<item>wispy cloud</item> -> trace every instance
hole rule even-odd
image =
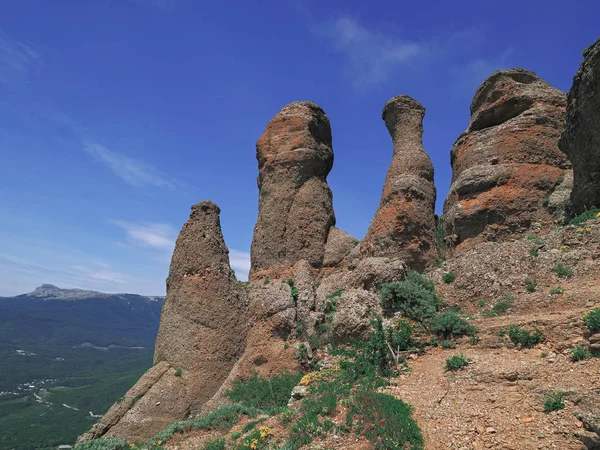
[[[512,48],[507,48],[501,54],[492,56],[485,58],[479,58],[471,59],[461,66],[452,67],[449,71],[451,75],[455,77],[455,91],[462,95],[473,95],[480,84],[495,71],[507,69],[512,66],[512,57],[514,52]]]
[[[97,160],[104,164],[116,175],[126,182],[136,187],[150,186],[173,189],[177,187],[177,183],[171,179],[154,167],[141,161],[129,157],[111,150],[91,140],[85,140],[83,143],[83,149]]]
[[[41,62],[40,56],[36,50],[28,44],[12,39],[0,30],[0,84],[11,84],[19,82],[26,78],[33,65]]]
[[[130,242],[138,246],[159,250],[165,250],[171,252],[174,248],[177,232],[172,226],[163,223],[131,222],[119,220],[110,221],[121,228],[125,231]]]
[[[243,281],[247,281],[250,268],[250,255],[248,252],[232,249],[229,254],[230,262],[230,266],[234,271],[238,280]]]
[[[342,17],[335,21],[333,28],[326,33],[338,51],[343,54],[347,62],[347,70],[351,76],[354,87],[360,89],[379,84],[389,79],[393,72],[399,68],[410,66],[419,58],[425,55],[428,51],[427,44],[402,39],[386,35],[376,30],[371,30],[367,28],[358,21],[350,17]]]

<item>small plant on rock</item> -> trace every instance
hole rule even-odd
[[[452,349],[456,348],[456,344],[453,342],[449,340],[443,340],[441,344],[442,349]]]
[[[538,282],[536,281],[538,280],[525,279],[526,287],[527,292],[532,293],[536,291]]]
[[[567,277],[567,278],[571,277],[573,273],[572,269],[569,268],[564,266],[560,263],[557,263],[553,269],[554,273],[559,276],[562,277]]]
[[[592,355],[588,350],[585,344],[581,343],[578,343],[572,350],[571,348],[571,360],[574,362],[590,359]]]
[[[457,371],[467,366],[469,363],[465,356],[462,354],[456,355],[446,359],[445,369],[449,371]]]
[[[584,324],[588,329],[591,334],[600,333],[600,308],[596,308],[584,315],[582,320]]]
[[[596,207],[592,207],[572,219],[568,224],[571,225],[580,225],[586,222],[595,218],[598,213],[600,213],[600,209]]]
[[[174,373],[174,376],[179,377],[183,376],[182,375],[182,371],[183,370],[179,369]]]
[[[528,330],[518,325],[511,324],[508,329],[507,333],[509,338],[515,345],[519,345],[523,348],[530,348],[538,344],[541,340],[541,335],[537,329],[532,330]]]
[[[533,257],[538,257],[539,255],[539,250],[536,248],[532,248],[529,250],[529,254]]]
[[[564,392],[559,390],[546,395],[544,403],[544,410],[546,414],[548,414],[553,411],[559,410],[565,408],[564,399]]]
[[[446,284],[450,284],[451,283],[455,280],[457,276],[455,273],[448,272],[443,274],[443,280]]]

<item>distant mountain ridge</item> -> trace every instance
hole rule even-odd
[[[132,296],[132,295],[146,298],[150,301],[164,301],[164,296],[144,296],[136,294],[122,293],[117,293],[113,294],[96,291],[80,289],[75,288],[71,289],[60,288],[51,284],[42,284],[33,291],[29,293],[19,295],[15,297],[31,297],[62,300],[82,300],[90,298],[104,298],[115,297]],[[15,298],[13,297],[0,297],[0,300],[6,298]]]

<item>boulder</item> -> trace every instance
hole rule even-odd
[[[480,236],[519,232],[530,226],[534,222],[549,224],[554,220],[545,207],[545,201],[571,164],[558,148],[557,141],[562,131],[566,100],[565,93],[552,87],[534,73],[521,69],[510,69],[493,73],[478,89],[471,104],[471,119],[467,130],[459,136],[451,151],[452,183],[444,207],[444,219],[447,234],[453,237],[453,243],[458,244],[466,240]]]
[[[570,213],[578,214],[593,206],[600,207],[600,88],[600,38],[585,50],[585,58],[574,78],[572,87],[568,93],[565,129],[561,136],[558,144],[561,150],[567,154],[573,166],[574,182],[571,196]]]
[[[393,158],[387,173],[379,206],[366,235],[361,244],[361,257],[386,257],[404,260],[409,266],[422,270],[433,259],[435,242],[435,218],[434,211],[436,191],[433,181],[434,171],[431,161],[422,144],[424,108],[420,103],[406,95],[402,95],[390,99],[383,108],[382,117],[393,140]]]
[[[291,267],[298,261],[304,259],[313,267],[322,267],[329,230],[335,223],[331,191],[327,185],[326,178],[333,165],[332,139],[329,119],[319,106],[311,102],[295,102],[285,106],[270,122],[256,146],[258,165],[259,210],[251,248],[251,264],[250,279],[256,278],[258,272]]]
[[[336,227],[331,227],[328,236],[326,244],[323,265],[327,267],[334,267],[340,264],[350,253],[359,242],[358,240],[346,232]]]

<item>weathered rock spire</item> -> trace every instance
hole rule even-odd
[[[361,244],[361,256],[382,256],[405,260],[409,266],[419,269],[424,268],[430,258],[435,236],[435,221],[434,210],[436,195],[436,190],[433,182],[434,170],[430,159],[422,146],[423,124],[425,108],[417,101],[406,95],[391,98],[384,106],[382,117],[392,138],[394,148],[392,161],[388,170],[379,207],[364,239]]]
[[[551,222],[552,218],[543,205],[543,199],[550,194],[569,164],[564,154],[558,149],[557,140],[562,130],[565,107],[565,94],[549,85],[534,73],[523,69],[510,69],[493,73],[477,90],[471,104],[471,119],[467,130],[459,136],[451,151],[452,184],[444,206],[444,215],[447,233],[453,236],[456,244],[480,235],[487,239],[496,239],[498,234],[516,232],[527,229],[534,221],[542,224]]]
[[[578,214],[593,206],[600,207],[600,61],[600,38],[585,50],[585,58],[574,78],[572,87],[568,94],[565,132],[560,136],[559,145],[560,149],[567,154],[573,165],[574,182],[571,197],[570,212]]]
[[[269,269],[290,268],[299,260],[305,259],[314,267],[320,267],[323,262],[325,247],[330,227],[336,223],[332,203],[332,194],[325,180],[333,165],[332,139],[329,119],[319,106],[311,102],[295,102],[285,106],[269,123],[256,146],[256,154],[258,162],[259,211],[251,249],[251,276],[257,272]]]

